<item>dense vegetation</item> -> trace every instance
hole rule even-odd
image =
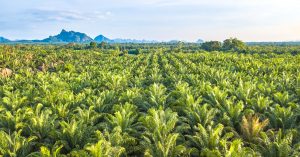
[[[279,157],[300,156],[300,56],[296,47],[247,47],[243,45],[243,51],[230,47],[234,41],[228,41],[227,49],[222,52],[215,51],[209,52],[202,50],[201,46],[180,43],[173,45],[164,44],[112,45],[91,43],[90,45],[60,45],[36,46],[30,45],[0,46],[0,156],[42,156],[46,157],[71,156],[92,156],[96,157],[109,156],[151,156],[155,157],[184,156],[224,156],[228,157],[261,156]],[[295,49],[295,53],[288,52],[280,54],[281,49],[285,51]]]

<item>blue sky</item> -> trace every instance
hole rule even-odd
[[[12,39],[41,39],[59,33],[61,29],[72,30],[83,32],[92,37],[102,34],[110,38],[129,38],[140,39],[171,40],[175,39],[179,40],[194,41],[200,38],[206,40],[223,40],[230,37],[236,37],[246,41],[283,41],[300,40],[300,0],[190,0],[85,0],[0,0],[1,7],[0,12],[0,35]]]

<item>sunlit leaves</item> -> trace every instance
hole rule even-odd
[[[299,68],[299,55],[251,54],[245,54],[199,51],[194,44],[182,44],[181,52],[173,53],[174,45],[170,44],[122,45],[107,44],[104,49],[86,50],[84,45],[57,45],[33,45],[0,46],[0,68],[9,68],[14,72],[10,77],[0,78],[0,156],[79,156],[173,156],[225,156],[229,157],[244,156],[299,156],[299,110],[300,81]],[[139,49],[140,55],[117,55],[132,49]],[[257,47],[253,47],[252,51],[258,51]]]

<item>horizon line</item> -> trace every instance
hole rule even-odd
[[[20,39],[14,39],[6,38],[5,36],[1,36],[0,34],[0,37],[2,37],[11,41],[12,42],[16,42],[24,40],[42,40],[52,36],[55,36],[61,33],[63,30],[67,32],[71,32],[82,33],[86,35],[94,40],[97,37],[102,35],[103,36],[111,40],[121,39],[126,40],[138,40],[153,41],[156,43],[161,43],[173,41],[183,42],[192,43],[197,43],[198,40],[202,40],[204,42],[214,41],[218,41],[222,42],[227,39],[234,38],[236,38],[246,43],[250,43],[254,42],[263,43],[263,42],[270,43],[275,42],[273,43],[284,42],[300,42],[300,39],[290,40],[256,40],[248,41],[239,39],[241,38],[233,37],[228,37],[222,40],[207,40],[200,38],[197,39],[192,41],[190,40],[173,39],[165,40],[150,39],[142,38],[143,39],[135,38],[123,38],[119,37],[115,38],[107,37],[106,35],[102,34],[100,34],[94,37],[92,37],[86,33],[73,30],[66,30],[64,27],[58,34],[52,35],[48,35],[48,37],[40,39]]]

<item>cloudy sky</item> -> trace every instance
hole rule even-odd
[[[180,40],[193,41],[198,39],[211,40],[223,40],[229,37],[236,37],[246,41],[283,41],[300,40],[300,0],[191,0],[0,0],[1,7],[0,12],[0,35],[10,39],[41,39],[59,33],[61,29],[72,30],[83,32],[92,37],[102,34],[110,38],[126,38],[145,39],[168,40],[176,39]]]

